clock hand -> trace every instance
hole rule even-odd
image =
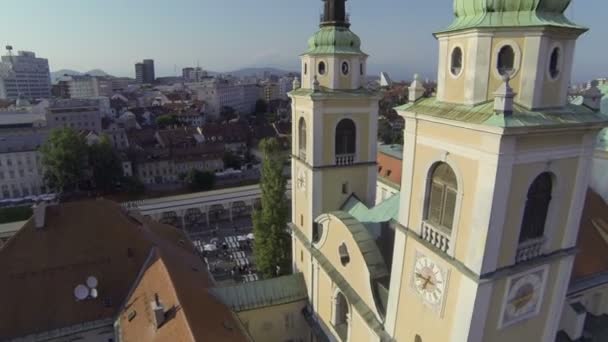
[[[512,300],[511,303],[516,307],[514,308],[519,309],[522,307],[530,301],[534,294],[535,293],[528,293],[530,294],[523,295]]]

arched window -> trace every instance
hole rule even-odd
[[[515,62],[515,53],[512,47],[508,45],[504,45],[500,50],[498,54],[497,65],[498,72],[502,75],[512,74],[514,70]]]
[[[299,119],[298,132],[298,142],[299,154],[299,158],[306,160],[307,140],[306,123],[304,118],[303,117]]]
[[[347,301],[344,295],[340,291],[336,295],[334,302],[334,322],[333,322],[335,330],[343,341],[347,340],[348,336],[349,312],[349,306]]]
[[[462,50],[460,47],[456,47],[452,50],[451,59],[450,70],[453,76],[458,76],[460,73],[462,69],[462,63],[463,57]]]
[[[356,129],[355,125],[353,121],[349,119],[342,119],[338,124],[336,128],[335,139],[335,145],[336,163],[340,165],[351,164],[354,162],[354,155],[356,151]]]
[[[304,75],[307,75],[307,63],[304,63]]]
[[[428,200],[427,218],[428,222],[435,226],[440,226],[447,229],[452,229],[454,218],[458,188],[457,182],[455,174],[449,165],[445,163],[437,163],[432,171]]]
[[[556,79],[559,76],[560,72],[560,64],[559,66],[560,58],[560,50],[557,46],[552,52],[550,58],[549,69],[549,73],[552,79]]]
[[[323,234],[323,225],[320,223],[315,222],[314,224],[313,222],[313,227],[312,242],[314,243],[318,243],[320,240]]]
[[[553,184],[551,173],[544,172],[538,176],[531,185],[528,191],[524,212],[519,241],[521,243],[529,240],[541,238],[543,237],[552,192]]]

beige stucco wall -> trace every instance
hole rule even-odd
[[[301,312],[307,305],[307,300],[302,300],[295,302],[238,312],[238,316],[254,341],[264,342],[271,341],[276,341],[280,342],[290,340],[296,341],[298,340],[309,341],[311,333],[310,329]]]
[[[576,177],[579,162],[578,158],[569,158],[554,160],[548,170],[547,164],[542,162],[514,165],[512,172],[512,177],[507,210],[511,214],[506,216],[498,262],[498,267],[507,266],[514,263],[527,194],[530,185],[539,174],[546,171],[553,173],[555,177],[553,193],[545,228],[545,235],[549,240],[545,250],[549,252],[560,248],[566,231]]]
[[[444,93],[446,102],[461,103],[464,101],[465,91],[465,81],[467,78],[470,71],[466,66],[468,54],[467,53],[469,46],[470,40],[460,37],[448,40],[448,46],[446,60],[446,68],[444,81],[446,89],[450,89]],[[451,58],[452,52],[455,47],[459,47],[462,49],[463,57],[463,69],[461,73],[458,77],[454,77],[451,73],[450,69],[451,67]]]
[[[458,293],[462,275],[453,269],[441,259],[433,256],[433,252],[413,239],[408,239],[405,250],[404,266],[399,298],[400,298],[397,315],[397,321],[395,335],[396,341],[414,341],[416,334],[420,335],[423,341],[450,341],[451,331],[456,316],[462,308],[458,308]],[[429,257],[440,266],[446,268],[449,273],[443,309],[438,311],[425,304],[411,285],[416,250]]]
[[[506,289],[507,281],[506,277],[494,282],[494,285],[484,330],[484,341],[508,342],[515,341],[541,341],[549,316],[558,314],[549,311],[554,288],[556,284],[558,273],[559,263],[552,263],[549,268],[546,284],[539,314],[526,320],[513,324],[499,330],[499,323],[503,306],[503,301]]]
[[[511,80],[510,84],[518,95],[516,96],[515,101],[518,101],[518,97],[521,89],[521,80],[523,72],[529,72],[529,70],[523,70],[522,65],[523,57],[526,52],[524,43],[525,39],[520,36],[501,36],[493,39],[492,44],[492,48],[490,64],[491,71],[490,72],[488,91],[487,99],[494,99],[494,93],[503,82],[496,71],[498,53],[503,44],[507,43],[512,46],[515,53],[515,63],[519,62],[519,64],[515,64],[516,71]],[[519,59],[517,56],[519,53]]]

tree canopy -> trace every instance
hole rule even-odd
[[[192,191],[204,191],[212,189],[215,182],[215,174],[211,172],[207,171],[201,171],[196,169],[192,169],[186,174],[185,180],[188,185]]]
[[[87,146],[84,137],[71,128],[56,129],[52,131],[48,140],[40,149],[42,156],[42,162],[44,169],[44,177],[48,186],[61,193],[67,190],[78,189],[79,184],[86,178],[87,154]]]
[[[285,195],[287,179],[283,176],[284,155],[281,151],[281,146],[276,138],[264,139],[260,144],[263,155],[261,181],[260,185],[262,193],[261,202],[261,208],[254,210],[253,217],[254,233],[256,238],[254,251],[257,268],[265,278],[278,276],[290,273],[291,255],[290,236],[287,231],[288,213],[288,202]]]
[[[97,189],[106,192],[111,191],[122,178],[122,164],[118,156],[112,147],[109,140],[106,136],[103,136],[100,142],[92,145],[88,147],[88,158],[92,174],[92,181]]]
[[[175,125],[177,125],[179,122],[176,116],[174,115],[160,115],[162,116],[158,116],[155,120],[157,126],[162,129]]]

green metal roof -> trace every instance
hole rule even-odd
[[[311,248],[311,243],[301,231],[300,229],[290,224],[290,226],[296,238],[297,237],[317,261],[321,267],[330,278],[340,289],[349,302],[354,308],[366,323],[368,327],[380,337],[380,341],[387,342],[392,340],[386,332],[382,323],[377,317],[376,315],[349,283],[322,253],[315,248]]]
[[[549,109],[536,111],[528,109],[518,104],[514,104],[514,112],[508,116],[494,113],[494,101],[489,101],[473,106],[441,102],[434,98],[424,98],[412,103],[394,108],[398,111],[405,111],[413,113],[468,123],[504,128],[527,127],[554,126],[578,124],[601,123],[608,124],[608,116],[581,105],[569,104],[562,108]]]
[[[259,281],[243,283],[233,286],[212,288],[208,290],[226,305],[236,312],[250,310],[262,307],[284,304],[306,299],[307,297],[307,291],[303,275],[300,273]]]
[[[359,249],[362,254],[370,274],[370,279],[378,279],[389,275],[388,269],[373,237],[364,225],[358,220],[347,212],[341,211],[330,212],[329,214],[337,218],[347,227],[358,246]]]
[[[361,42],[360,38],[346,27],[332,26],[324,26],[311,37],[308,41],[308,49],[305,54],[310,55],[339,54],[365,54],[360,50]]]
[[[332,98],[333,99],[360,99],[363,97],[367,98],[372,97],[376,97],[379,99],[380,97],[379,93],[369,90],[365,88],[361,88],[353,90],[349,90],[331,89],[326,87],[320,86],[320,88],[317,92],[309,88],[299,88],[294,90],[289,93],[290,95],[299,96],[309,96],[314,99]]]
[[[398,159],[402,161],[403,155],[403,145],[397,144],[379,144],[378,147],[378,152],[385,154]]]
[[[566,18],[564,13],[572,0],[455,0],[454,3],[455,20],[445,29],[437,33],[443,33],[467,29],[478,28],[523,27],[547,26],[558,27],[578,30],[582,32],[586,31],[587,29],[572,22]]]
[[[351,196],[344,204],[341,209],[346,212],[360,222],[365,223],[378,223],[387,222],[393,219],[398,221],[400,198],[399,193],[397,193],[372,208],[369,208],[355,197]]]

